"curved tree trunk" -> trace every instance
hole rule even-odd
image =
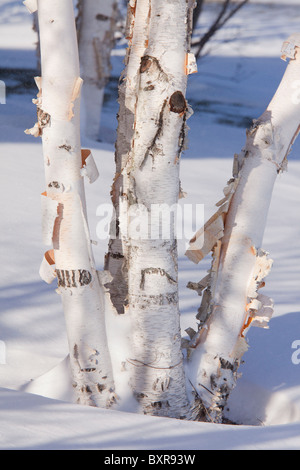
[[[118,10],[117,4],[116,0],[78,0],[78,14],[77,21],[79,52],[81,72],[81,76],[84,82],[82,94],[83,122],[84,135],[97,140],[99,138],[101,115],[105,86],[109,80],[111,69],[110,57],[114,42],[114,36]]]
[[[281,83],[273,99],[265,112],[254,124],[248,133],[246,145],[240,156],[235,158],[234,175],[225,192],[225,199],[218,204],[219,208],[218,213],[204,227],[205,243],[202,248],[197,241],[202,239],[203,231],[200,231],[192,241],[187,254],[192,261],[199,262],[213,247],[213,263],[210,276],[202,282],[202,288],[207,287],[199,313],[200,328],[190,344],[191,349],[197,348],[192,355],[191,370],[195,369],[196,373],[192,380],[197,392],[197,399],[196,413],[209,421],[221,422],[228,397],[236,383],[239,365],[242,357],[248,347],[245,338],[246,331],[252,325],[266,327],[273,312],[273,304],[271,300],[258,292],[264,285],[264,279],[271,269],[272,262],[261,248],[273,189],[277,175],[285,168],[288,154],[300,128],[300,110],[299,87],[300,65],[300,34],[290,38],[284,45],[284,54],[290,54],[291,60]]]
[[[78,51],[72,0],[37,0],[39,22],[42,74],[42,78],[35,79],[40,90],[36,101],[38,113],[38,122],[35,127],[27,132],[42,137],[45,168],[46,192],[42,195],[43,209],[43,236],[45,244],[53,245],[53,249],[46,253],[41,268],[41,274],[48,283],[58,278],[58,292],[61,296],[65,315],[70,353],[70,358],[74,387],[79,403],[103,407],[110,406],[114,398],[114,387],[110,357],[106,337],[104,313],[104,294],[99,282],[91,249],[90,238],[87,221],[83,175],[88,175],[91,182],[96,178],[97,173],[90,151],[81,151],[80,142],[80,93],[82,81],[79,75]]]

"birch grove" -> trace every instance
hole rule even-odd
[[[87,219],[83,176],[87,175],[91,183],[97,178],[97,171],[90,151],[82,151],[80,143],[80,97],[82,82],[79,73],[79,62],[73,5],[72,0],[40,0],[36,2],[26,1],[25,5],[33,12],[37,9],[40,35],[42,78],[37,77],[36,82],[39,89],[38,97],[34,101],[37,106],[38,123],[26,133],[42,137],[45,170],[46,190],[42,196],[42,219],[43,240],[46,245],[53,245],[46,253],[39,273],[48,284],[57,278],[58,292],[61,297],[65,316],[69,345],[73,385],[79,403],[104,407],[110,406],[115,398],[111,363],[106,336],[104,313],[104,293],[99,281],[92,253]]]
[[[182,342],[179,305],[176,212],[178,201],[183,196],[180,180],[180,162],[187,138],[187,120],[191,113],[186,97],[188,75],[197,71],[195,56],[190,52],[195,0],[128,0],[126,36],[128,47],[119,87],[119,108],[115,161],[116,169],[111,191],[114,214],[111,222],[110,239],[102,273],[97,271],[88,224],[84,179],[93,184],[99,175],[91,150],[81,148],[80,132],[81,128],[80,106],[83,95],[86,134],[94,139],[98,135],[104,86],[110,72],[108,60],[112,46],[117,7],[115,0],[103,1],[85,0],[78,3],[77,37],[73,0],[24,0],[25,5],[38,21],[42,77],[35,77],[38,93],[36,100],[38,122],[25,133],[42,139],[46,188],[41,197],[43,242],[47,248],[40,269],[41,278],[49,284],[56,281],[63,308],[69,345],[70,371],[77,403],[109,408],[117,402],[110,347],[107,337],[105,315],[111,314],[123,319],[130,332],[130,351],[121,351],[122,367],[128,374],[128,387],[140,413],[182,419],[204,420],[222,424],[228,398],[237,381],[242,357],[249,347],[245,336],[252,325],[267,328],[274,309],[273,300],[261,293],[273,263],[262,245],[273,190],[278,174],[286,170],[289,153],[300,129],[300,34],[293,35],[283,45],[282,58],[289,61],[285,74],[269,106],[248,131],[245,147],[234,157],[233,174],[224,191],[224,197],[217,205],[217,211],[191,241],[186,254],[192,262],[198,263],[211,252],[213,260],[208,275],[198,283],[188,284],[203,297],[197,316],[198,332],[188,329],[189,341]],[[190,400],[188,381],[194,390],[194,399]],[[183,343],[188,355],[183,355]]]
[[[212,250],[213,254],[212,266],[209,275],[197,285],[199,292],[204,291],[202,303],[198,314],[199,330],[193,337],[189,346],[192,352],[191,369],[195,371],[192,380],[197,393],[195,407],[196,419],[204,419],[215,422],[222,422],[224,409],[231,391],[236,383],[241,358],[248,348],[245,336],[251,325],[266,328],[273,313],[273,301],[260,292],[272,267],[272,261],[267,253],[261,248],[273,189],[278,174],[286,169],[288,155],[300,129],[299,75],[300,71],[300,34],[290,37],[283,45],[283,59],[290,58],[284,77],[274,97],[264,113],[247,133],[246,144],[240,155],[235,156],[233,176],[225,189],[225,197],[218,205],[218,211],[209,221],[203,229],[199,231],[191,242],[187,255],[192,261],[197,263]],[[198,246],[204,232],[205,240],[204,246]]]
[[[78,6],[77,25],[81,76],[84,81],[85,85],[82,92],[82,105],[83,111],[82,126],[84,130],[84,135],[97,140],[99,137],[102,105],[103,103],[105,86],[109,80],[111,69],[111,63],[110,61],[111,51],[114,45],[114,36],[118,12],[118,6],[116,0],[78,0]]]

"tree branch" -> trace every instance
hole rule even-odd
[[[224,0],[221,10],[219,14],[214,22],[200,40],[193,43],[192,46],[197,48],[195,55],[197,59],[200,57],[201,52],[208,41],[236,14],[249,0],[244,0],[238,4],[229,11],[228,12],[229,8],[232,4],[232,0]]]

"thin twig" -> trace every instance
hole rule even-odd
[[[230,5],[232,0],[225,0],[223,4],[222,8],[219,14],[214,22],[200,40],[192,44],[193,48],[198,46],[198,50],[195,54],[196,58],[199,58],[201,52],[206,43],[235,15],[249,0],[244,0],[233,8],[226,16],[226,14]]]
[[[196,397],[196,401],[197,399],[200,404],[200,408],[202,407],[211,422],[214,423],[214,421],[210,415],[210,414],[207,408],[204,404],[198,392],[195,387],[192,383],[190,379],[189,380],[189,381],[191,385],[194,390]],[[198,384],[201,386],[206,390],[213,395],[214,395],[213,392],[212,392],[203,385],[202,384]],[[198,406],[199,409],[199,405],[195,405],[194,408],[195,410]]]
[[[151,365],[135,359],[127,359],[127,362],[136,367],[141,367],[143,366],[148,367],[153,369],[162,370],[169,370],[174,368],[177,367],[182,364],[182,360],[178,363],[174,365],[167,367],[159,367]]]

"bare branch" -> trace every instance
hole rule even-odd
[[[249,0],[244,0],[236,5],[230,9],[230,7],[232,4],[232,0],[225,0],[222,5],[221,11],[217,17],[214,22],[200,40],[193,43],[192,46],[198,48],[195,54],[196,58],[199,58],[204,47],[209,40],[229,21]],[[200,10],[199,14],[202,12]]]

